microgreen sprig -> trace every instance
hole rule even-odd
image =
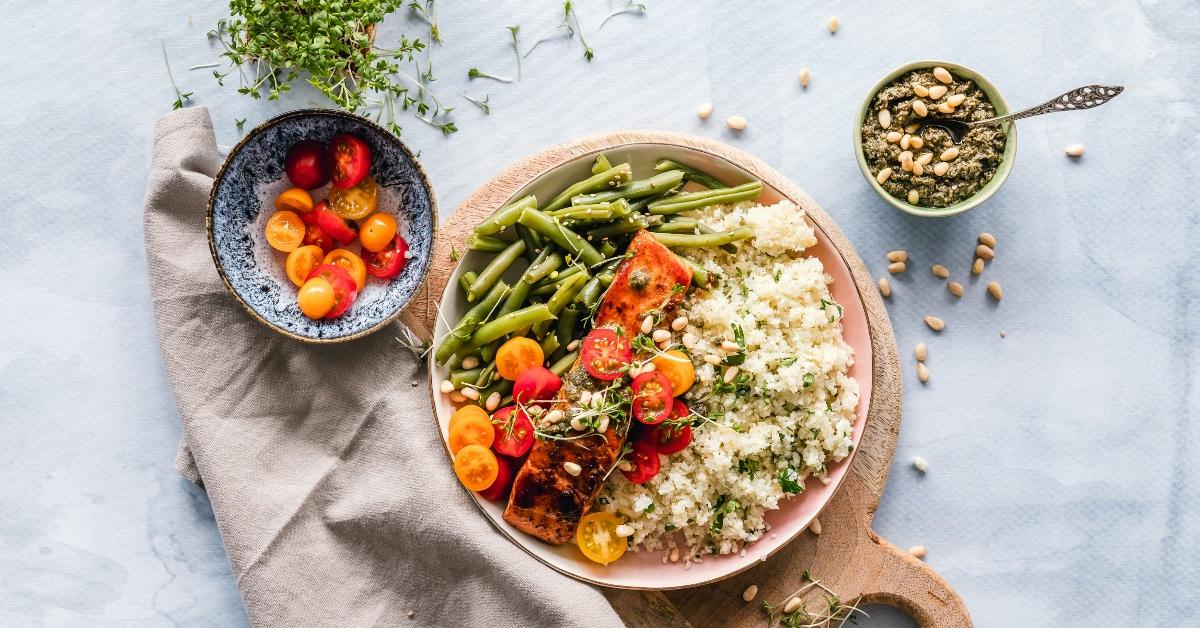
[[[844,603],[837,594],[814,578],[809,570],[805,570],[801,577],[803,586],[777,603],[763,602],[762,609],[767,614],[769,625],[779,624],[791,628],[830,628],[835,626],[840,628],[848,622],[857,623],[857,614],[869,617],[867,613],[858,608],[862,598],[855,599],[849,604]],[[815,588],[820,589],[824,594],[824,608],[810,613],[805,603],[790,613],[784,612],[788,601]]]
[[[514,82],[514,79],[504,76],[492,74],[481,70],[475,67],[473,67],[468,70],[468,78],[471,79],[481,78],[494,80],[499,82],[508,83]]]
[[[183,108],[193,94],[193,92],[182,93],[174,78],[165,46],[165,42],[160,39],[160,44],[168,76],[173,89],[177,97],[172,106],[172,110]]]
[[[439,44],[443,43],[442,37],[440,31],[437,21],[434,0],[424,0],[423,3],[418,0],[410,0],[409,7],[412,13],[429,25],[430,31],[430,39],[434,42]]]
[[[485,95],[485,97],[481,100],[464,93],[462,94],[463,98],[479,107],[485,115],[490,115],[491,111],[489,101],[490,96]]]
[[[598,28],[598,30],[603,28],[608,21],[617,16],[627,13],[633,13],[644,14],[646,10],[645,4],[641,3],[636,3],[631,0],[627,0],[625,5],[610,12],[608,16],[603,20]]]

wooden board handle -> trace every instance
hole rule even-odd
[[[868,531],[874,556],[872,560],[864,561],[873,570],[879,570],[875,577],[866,579],[867,583],[862,592],[862,600],[867,603],[880,603],[900,608],[913,617],[922,628],[971,628],[973,624],[968,611],[960,596],[931,568],[923,562],[881,538],[872,531]]]

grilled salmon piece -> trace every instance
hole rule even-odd
[[[563,544],[572,538],[581,518],[589,512],[607,474],[618,459],[628,431],[628,422],[612,421],[604,436],[561,441],[537,439],[528,458],[517,474],[504,518],[511,525],[547,543]],[[595,327],[609,327],[623,331],[631,337],[639,332],[643,319],[652,312],[669,319],[681,302],[692,275],[692,269],[646,231],[641,231],[632,239],[626,258],[618,267],[611,285],[597,311]],[[564,385],[553,407],[566,415],[583,390],[597,390],[607,385],[592,378],[578,361],[564,378]],[[582,470],[577,477],[564,470],[564,462],[575,462]]]

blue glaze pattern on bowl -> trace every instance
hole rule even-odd
[[[219,271],[230,290],[255,318],[281,333],[307,342],[339,342],[367,335],[395,319],[420,288],[431,264],[437,209],[431,186],[413,155],[395,135],[365,119],[335,110],[301,110],[283,114],[254,129],[231,151],[217,177],[210,196],[208,221],[210,246]],[[396,216],[400,233],[409,245],[410,259],[401,273],[389,281],[368,276],[367,285],[349,311],[336,319],[310,319],[301,313],[296,302],[296,287],[286,277],[283,265],[286,254],[268,248],[262,230],[266,218],[275,212],[274,196],[289,187],[283,167],[288,148],[309,138],[326,143],[339,133],[350,133],[365,141],[374,152],[371,173],[380,188],[380,210]],[[324,198],[323,189],[314,191],[314,202]],[[358,253],[357,243],[347,247]]]

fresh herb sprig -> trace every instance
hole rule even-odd
[[[625,5],[610,12],[601,23],[598,30],[603,28],[608,21],[617,16],[628,13],[634,13],[643,14],[647,11],[644,3],[636,3],[631,0],[627,0]]]
[[[417,0],[410,0],[409,5],[410,11],[420,19],[426,22],[429,26],[431,40],[436,43],[441,44],[443,41],[436,17],[435,0],[424,0],[424,2]]]
[[[857,606],[861,603],[861,598],[853,600],[848,604],[842,601],[838,595],[814,578],[809,570],[805,570],[801,577],[803,585],[797,590],[776,603],[764,601],[762,607],[767,616],[769,625],[781,625],[791,628],[840,628],[847,623],[856,624],[858,615],[870,617]],[[788,602],[792,599],[805,594],[815,588],[822,592],[823,608],[810,611],[804,603],[791,612],[785,612]]]
[[[176,82],[172,72],[164,41],[160,39],[160,44],[169,80],[176,95],[176,99],[172,105],[172,109],[174,110],[183,108],[190,99],[194,92],[189,92],[183,93]]]

